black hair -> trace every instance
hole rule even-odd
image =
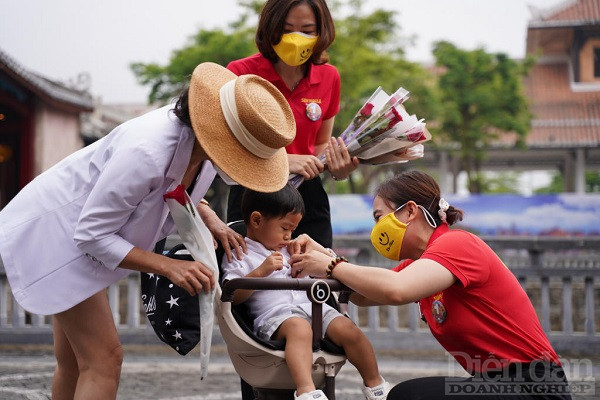
[[[291,9],[301,4],[307,4],[315,14],[318,38],[309,61],[315,64],[323,64],[329,61],[329,57],[325,51],[335,39],[335,28],[333,19],[328,8],[326,0],[267,0],[262,9],[259,17],[259,21],[255,37],[255,41],[260,54],[272,62],[276,62],[278,57],[272,46],[280,42],[285,26],[285,21],[288,14]]]
[[[181,93],[173,109],[174,113],[182,123],[191,128],[192,128],[191,117],[190,119],[189,108],[188,95],[189,89],[187,86]]]
[[[298,190],[288,183],[279,191],[269,193],[259,192],[246,188],[242,196],[241,205],[241,211],[243,220],[248,225],[252,212],[257,211],[263,216],[268,219],[274,218],[283,217],[290,213],[299,213],[304,216],[305,211],[304,202]]]
[[[423,172],[414,170],[400,173],[382,183],[376,191],[376,195],[380,196],[387,204],[390,208],[394,209],[399,206],[411,200],[427,209],[438,225],[442,224],[438,213],[440,209],[439,204],[441,196],[439,187],[434,178]],[[463,220],[463,211],[450,205],[446,213],[446,222],[450,225]]]

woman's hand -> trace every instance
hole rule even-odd
[[[312,155],[308,155],[288,154],[288,160],[290,173],[300,174],[307,180],[313,179],[321,173],[324,169],[324,165],[317,157]]]
[[[246,242],[245,242],[244,237],[226,225],[209,206],[202,203],[196,207],[203,221],[212,234],[215,246],[216,249],[217,245],[217,239],[223,247],[229,263],[233,260],[232,247],[236,254],[236,258],[240,261],[243,257],[243,253],[247,254]]]
[[[321,277],[326,277],[327,269],[333,258],[330,254],[327,254],[317,250],[312,250],[307,252],[292,255],[290,262],[292,270],[292,277],[297,278],[308,276]]]
[[[326,162],[329,171],[334,178],[339,180],[347,178],[359,165],[359,161],[357,157],[351,157],[342,139],[331,137],[328,145],[325,151]]]
[[[290,241],[287,248],[290,255],[308,252],[314,250],[330,255],[331,253],[321,245],[317,242],[312,239],[309,235],[305,234],[301,234],[296,238]]]
[[[166,277],[176,285],[181,287],[188,292],[192,296],[203,291],[207,293],[214,287],[215,281],[212,273],[209,267],[205,266],[203,263],[195,261],[179,260],[169,258],[165,256],[167,260]]]

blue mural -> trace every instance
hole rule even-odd
[[[449,195],[444,197],[449,203],[465,212],[463,221],[455,226],[478,234],[499,236],[503,235],[580,236],[600,236],[600,194],[560,194],[524,196],[508,195],[481,195],[459,196]],[[330,195],[333,234],[368,234],[373,226],[371,195]]]

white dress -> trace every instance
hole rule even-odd
[[[172,104],[121,124],[105,137],[67,157],[29,183],[0,213],[0,252],[11,288],[17,301],[24,309],[37,314],[54,314],[68,309],[129,274],[130,270],[117,267],[134,246],[150,251],[156,242],[173,232],[174,226],[163,198],[164,193],[174,189],[181,181],[190,159],[195,137],[192,130],[181,123],[172,111]],[[195,204],[204,196],[216,174],[211,162],[205,162],[191,196]]]

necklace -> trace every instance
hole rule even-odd
[[[302,79],[302,77],[297,81],[296,82],[291,88],[290,91],[293,92],[297,87]]]

